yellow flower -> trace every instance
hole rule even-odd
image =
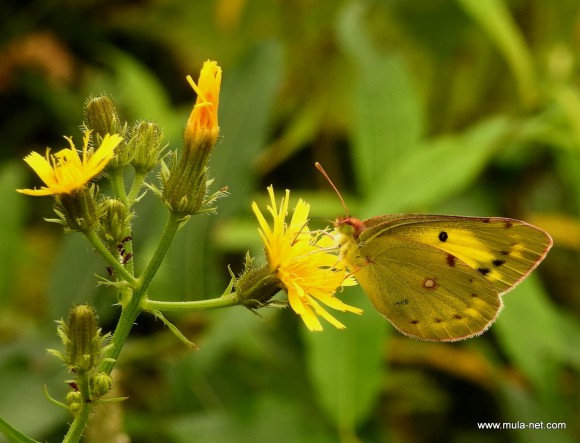
[[[210,202],[215,198],[207,195],[208,171],[207,164],[210,155],[216,145],[219,133],[218,116],[219,97],[221,81],[221,69],[215,61],[206,61],[200,73],[199,82],[196,84],[189,75],[187,79],[197,94],[197,99],[186,126],[184,133],[184,144],[181,155],[173,164],[170,171],[162,172],[163,190],[163,200],[173,213],[187,215],[210,210]]]
[[[88,149],[90,134],[87,132],[84,137],[82,159],[74,145],[71,137],[65,137],[70,144],[70,148],[64,149],[54,154],[50,154],[50,148],[47,148],[45,158],[34,151],[23,159],[33,169],[46,185],[40,189],[18,189],[17,191],[28,195],[37,196],[60,194],[70,194],[86,185],[89,181],[100,173],[113,156],[115,149],[122,139],[119,135],[105,135],[100,147],[93,153]]]
[[[187,76],[187,80],[197,95],[196,103],[189,118],[185,132],[186,138],[195,139],[201,136],[212,138],[215,145],[219,133],[218,118],[219,95],[220,91],[222,72],[216,61],[211,61],[207,60],[204,64],[200,73],[199,80],[196,85],[191,76]]]
[[[322,304],[337,310],[361,314],[362,310],[344,303],[333,295],[342,286],[357,284],[354,279],[347,277],[346,270],[335,254],[330,253],[327,247],[332,241],[321,232],[310,232],[307,227],[308,217],[310,206],[302,200],[298,201],[289,224],[285,224],[288,211],[289,190],[278,208],[272,186],[268,187],[271,204],[267,207],[274,221],[271,228],[255,202],[251,206],[259,222],[260,227],[259,231],[264,243],[269,267],[288,294],[288,301],[293,310],[301,316],[310,331],[322,331],[322,326],[317,316],[320,316],[338,328],[346,327],[326,311]]]

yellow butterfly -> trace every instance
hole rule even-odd
[[[411,214],[401,214],[374,217],[363,221],[349,216],[338,218],[335,223],[341,256],[377,310],[383,315],[402,333],[419,339],[437,341],[456,341],[481,334],[493,323],[502,308],[502,295],[511,290],[534,270],[545,257],[553,243],[551,237],[541,229],[521,221],[497,217],[470,217]]]

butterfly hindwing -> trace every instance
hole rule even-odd
[[[486,279],[458,259],[453,268],[449,268],[446,253],[431,246],[412,241],[391,237],[383,244],[365,244],[359,250],[359,265],[354,274],[375,307],[381,313],[398,329],[405,334],[428,340],[438,340],[445,341],[456,340],[479,334],[485,330],[494,320],[501,308],[502,304],[496,290]]]

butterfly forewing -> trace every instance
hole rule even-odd
[[[491,282],[501,294],[513,288],[535,268],[545,256],[552,244],[551,238],[543,231],[533,226],[517,220],[502,218],[486,218],[418,215],[408,217],[406,221],[389,222],[379,235],[394,236],[433,246],[446,252],[449,265],[451,268],[458,259],[475,270]]]

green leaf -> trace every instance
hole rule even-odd
[[[253,188],[253,164],[268,138],[270,121],[273,108],[283,77],[283,59],[281,46],[274,42],[267,42],[256,46],[235,66],[225,74],[220,97],[220,140],[210,162],[210,175],[215,177],[217,187],[226,184],[230,186],[232,191],[237,192]],[[226,204],[232,208],[249,207],[249,202],[235,197],[220,201],[220,206]]]
[[[352,288],[345,290],[350,295],[355,295],[356,302],[347,301],[365,310],[361,316],[333,312],[331,313],[347,326],[345,330],[339,330],[327,325],[323,332],[313,333],[303,328],[303,338],[306,348],[307,366],[315,392],[322,407],[332,419],[342,436],[354,436],[358,425],[366,418],[374,406],[380,391],[385,370],[383,366],[386,338],[389,330],[386,320],[376,312],[360,288]]]
[[[148,120],[158,122],[164,133],[166,139],[171,142],[180,141],[187,117],[191,109],[184,110],[171,108],[170,99],[160,79],[145,65],[131,54],[110,46],[102,51],[101,57],[114,74],[112,77],[103,76],[91,78],[91,82],[87,84],[87,95],[93,94],[97,91],[105,91],[114,97],[120,109],[121,118],[128,119]],[[191,66],[191,75],[196,78],[201,66]],[[191,103],[194,104],[195,92],[191,90]],[[174,80],[181,81],[186,85],[186,78]]]
[[[549,443],[572,443],[578,441],[570,425],[576,418],[564,400],[561,392],[553,392],[550,397],[540,396],[521,386],[508,383],[504,383],[501,390],[500,404],[503,411],[504,423],[509,423],[513,426],[523,423],[543,424],[544,429],[513,429],[514,439],[509,441],[532,443],[542,443],[546,441],[546,433],[549,433]],[[555,429],[546,429],[547,423],[554,425],[558,423],[563,424],[565,428]]]
[[[59,318],[66,316],[72,304],[93,303],[97,293],[102,292],[106,293],[105,297],[109,298],[107,304],[111,305],[116,301],[115,292],[111,289],[97,286],[95,274],[106,275],[106,263],[100,256],[93,252],[89,243],[85,237],[78,232],[66,233],[60,248],[55,254],[54,267],[50,277],[47,290],[49,297],[50,317]]]
[[[298,150],[312,142],[316,137],[323,123],[324,112],[327,105],[323,99],[312,98],[302,105],[300,111],[292,116],[290,120],[286,123],[287,127],[284,131],[267,150],[262,151],[258,159],[260,172],[263,174],[273,170],[291,157],[296,154]]]
[[[505,306],[494,326],[493,330],[506,353],[522,371],[526,374],[537,389],[542,392],[547,392],[555,390],[557,379],[555,372],[560,364],[568,361],[565,345],[569,341],[564,333],[565,329],[560,323],[558,313],[548,299],[538,279],[533,275],[523,282],[512,292],[503,297]]]
[[[423,144],[416,151],[397,162],[393,171],[376,184],[371,199],[365,207],[365,216],[378,214],[414,211],[432,205],[460,191],[476,179],[500,146],[501,137],[505,134],[508,127],[506,119],[498,117],[479,123],[464,134],[445,136]]]
[[[27,436],[14,428],[1,417],[0,418],[0,432],[7,438],[10,443],[40,443]]]
[[[536,76],[531,53],[525,42],[524,38],[510,14],[506,2],[501,0],[458,0],[459,5],[481,26],[505,58],[516,80],[521,101],[526,106],[533,106],[537,99],[537,91]]]
[[[23,186],[24,179],[23,168],[17,167],[11,163],[6,163],[0,170],[0,196],[3,208],[2,217],[0,217],[0,232],[2,232],[2,240],[0,243],[0,306],[4,303],[9,296],[9,290],[14,273],[15,266],[18,262],[19,252],[23,250],[20,242],[22,241],[21,228],[23,221],[25,208],[27,201],[30,197],[19,194],[14,190]]]
[[[0,434],[10,432],[10,428],[15,427],[36,436],[49,435],[65,423],[70,416],[70,412],[61,408],[57,408],[44,397],[42,390],[43,385],[47,385],[50,391],[55,393],[57,397],[64,395],[65,390],[63,379],[66,375],[60,361],[46,354],[46,348],[55,348],[59,347],[55,333],[31,334],[29,327],[25,336],[19,341],[12,343],[4,343],[0,348],[0,412],[5,420],[10,421],[10,426],[5,422],[0,425],[3,429]]]
[[[352,158],[360,189],[365,194],[374,189],[377,181],[383,176],[392,172],[394,163],[399,159],[413,152],[423,132],[423,116],[415,88],[411,81],[411,76],[401,57],[390,54],[383,54],[377,51],[368,37],[364,20],[365,6],[364,2],[353,2],[346,7],[339,18],[338,27],[339,41],[353,62],[355,71],[353,97]]]

